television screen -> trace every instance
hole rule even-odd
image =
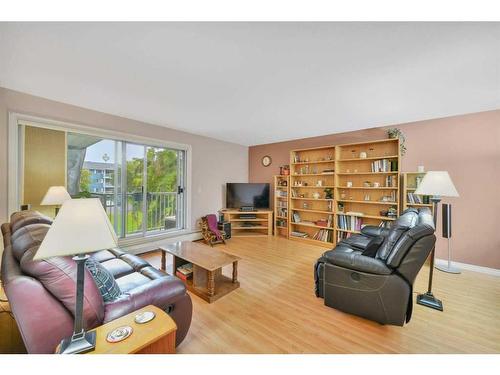
[[[226,183],[226,208],[235,208],[239,209],[243,206],[252,206],[256,208],[266,209],[270,207],[269,199],[270,187],[269,183]]]

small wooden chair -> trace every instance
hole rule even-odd
[[[216,233],[215,233],[211,230],[210,229],[208,223],[208,218],[206,218],[210,215],[208,215],[201,218],[201,225],[202,235],[204,239],[205,243],[209,244],[212,248],[214,244],[223,243],[225,244],[226,233],[222,230],[219,230],[220,236],[221,234],[221,239],[218,239]]]

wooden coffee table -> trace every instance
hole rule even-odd
[[[159,247],[163,253],[168,253],[174,256],[173,270],[175,271],[180,266],[187,263],[193,263],[193,274],[192,279],[187,279],[186,284],[189,291],[210,303],[214,302],[221,297],[238,288],[241,285],[237,279],[237,268],[239,257],[228,254],[220,250],[212,248],[202,243],[187,241],[184,241]],[[222,267],[226,266],[232,264],[232,278],[227,277],[222,274]]]

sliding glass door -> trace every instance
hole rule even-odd
[[[68,190],[73,197],[99,197],[119,237],[133,237],[146,236],[185,228],[185,204],[184,200],[185,180],[185,151],[167,148],[156,147],[114,140],[110,140],[73,133],[68,133],[68,176],[72,175],[73,181],[71,189],[68,178]]]

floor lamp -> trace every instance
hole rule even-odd
[[[441,197],[458,197],[459,195],[447,171],[428,171],[425,175],[422,181],[416,189],[415,194],[420,195],[430,195],[433,206],[433,213],[434,225],[437,225],[438,206],[441,199]],[[435,256],[435,247],[431,250],[430,261],[430,268],[429,275],[428,290],[426,293],[417,295],[417,304],[443,311],[443,303],[433,295],[432,290],[433,275]]]

